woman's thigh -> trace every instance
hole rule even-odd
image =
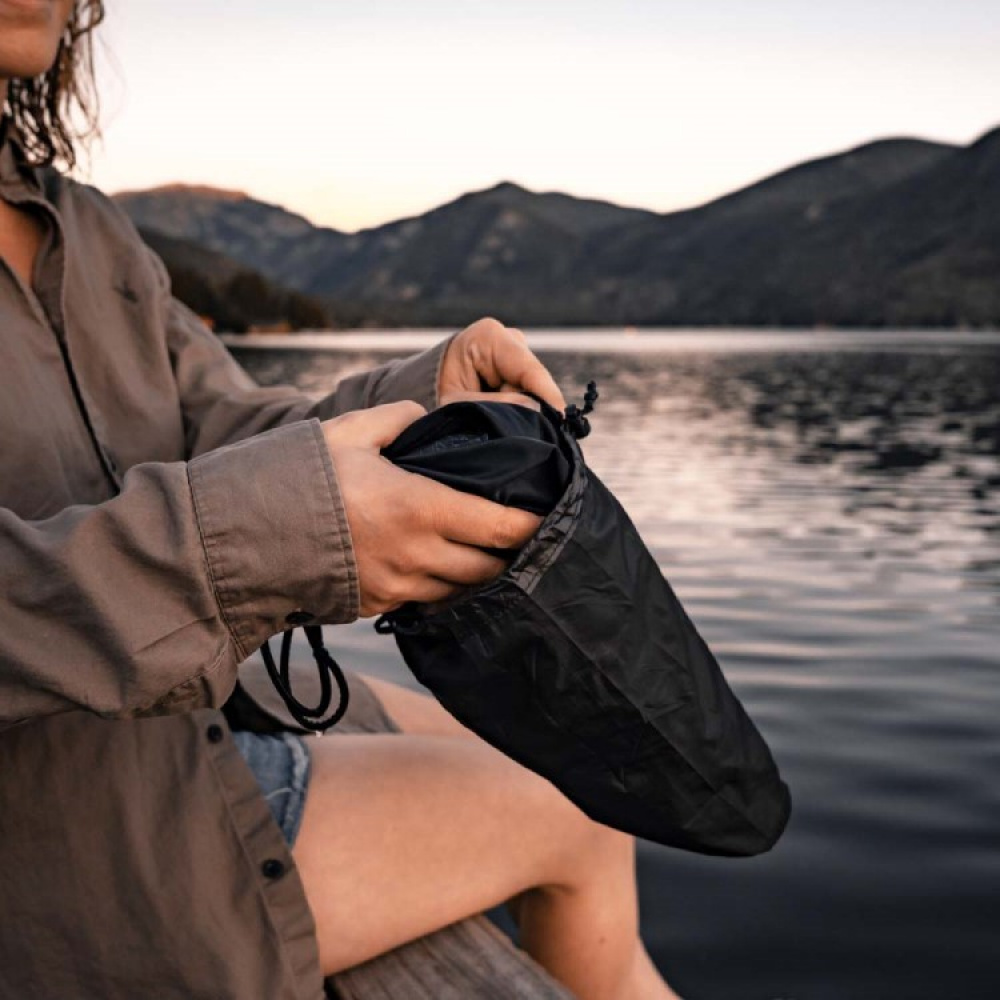
[[[594,826],[550,784],[476,739],[405,732],[401,734],[351,735],[312,741],[313,765],[302,825],[293,851],[316,922],[323,970],[328,974],[351,966],[415,938],[495,905],[533,886],[572,884],[574,860],[593,836]]]

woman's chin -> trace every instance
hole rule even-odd
[[[47,72],[55,60],[59,43],[72,7],[63,0],[0,0],[0,79],[32,78]]]
[[[33,44],[17,45],[18,32],[8,33],[2,30],[2,20],[0,20],[0,80],[27,79],[39,76],[47,72],[54,62],[58,48],[58,39],[53,45],[46,41]]]

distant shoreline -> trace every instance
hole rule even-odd
[[[530,342],[536,350],[561,351],[643,353],[682,350],[768,350],[777,346],[792,351],[835,350],[870,350],[878,347],[893,348],[919,346],[942,348],[971,345],[1000,346],[1000,330],[976,331],[945,329],[890,330],[884,329],[771,329],[695,328],[627,330],[620,328],[601,328],[524,330]],[[314,331],[289,334],[219,334],[220,338],[228,347],[255,350],[316,351],[360,350],[385,351],[414,351],[428,347],[456,331],[449,329]]]

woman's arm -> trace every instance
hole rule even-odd
[[[243,371],[216,335],[209,331],[194,313],[171,295],[168,277],[160,259],[148,251],[156,272],[166,335],[184,419],[187,452],[191,457],[284,423],[314,417],[325,420],[353,411],[389,403],[411,401],[430,411],[443,399],[468,397],[483,389],[533,393],[561,410],[566,403],[550,374],[530,350],[522,333],[491,318],[481,319],[455,335],[422,352],[343,379],[329,395],[315,402],[290,387],[261,388]]]
[[[500,574],[505,564],[482,549],[520,547],[538,526],[537,516],[456,491],[400,469],[379,455],[381,449],[424,411],[417,404],[404,402],[352,413],[330,421],[298,421],[215,450],[188,462],[140,464],[127,471],[121,494],[103,504],[71,507],[44,521],[28,521],[0,508],[0,585],[6,598],[0,606],[0,727],[33,717],[82,708],[112,717],[179,712],[222,703],[232,689],[238,663],[304,612],[316,623],[339,623],[386,610],[408,600],[435,601]]]
[[[321,424],[315,420],[283,426],[184,463],[149,463],[128,470],[121,495],[99,505],[73,506],[44,521],[28,521],[0,508],[0,725],[80,707],[113,717],[180,711],[222,703],[232,688],[237,664],[272,635],[286,628],[285,615],[305,607],[321,622],[345,622],[357,617],[360,601],[356,569],[345,514]]]
[[[161,315],[183,416],[187,454],[192,457],[280,425],[313,417],[329,419],[351,411],[391,402],[413,401],[430,410],[437,405],[440,368],[451,341],[447,340],[405,360],[394,360],[375,369],[343,379],[329,395],[317,401],[288,386],[266,388],[258,386],[236,362],[216,335],[207,329],[198,317],[171,294],[169,279],[161,260],[143,247],[156,273]]]

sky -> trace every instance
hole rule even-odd
[[[1000,122],[1000,0],[425,0],[105,0],[109,13],[99,42],[104,141],[93,150],[88,178],[109,192],[181,181],[239,190],[300,213],[317,223],[351,231],[427,210],[470,190],[509,179],[535,190],[558,190],[666,212],[698,204],[797,162],[888,136],[908,135],[965,144]]]

